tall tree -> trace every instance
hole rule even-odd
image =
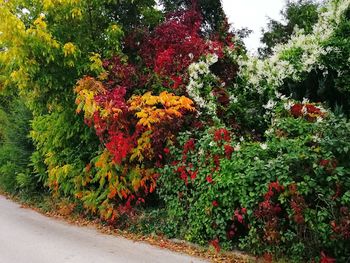
[[[125,0],[121,1],[99,0],[64,0],[60,1],[48,0],[14,0],[0,2],[0,59],[0,90],[10,90],[19,94],[23,102],[30,110],[33,116],[30,135],[34,143],[35,150],[30,159],[35,174],[43,178],[49,174],[60,180],[65,177],[72,185],[66,184],[63,190],[65,194],[69,194],[74,181],[74,176],[80,174],[97,150],[98,140],[84,124],[82,117],[75,114],[75,96],[73,92],[73,87],[78,79],[86,74],[96,75],[100,73],[102,69],[101,57],[105,58],[120,53],[122,47],[121,43],[124,33],[140,25],[151,26],[161,17],[160,11],[155,10],[155,0]]]
[[[268,29],[262,31],[263,35],[261,41],[265,46],[258,49],[259,54],[261,57],[265,57],[271,55],[273,47],[277,45],[277,44],[286,43],[292,34],[296,26],[301,29],[302,29],[307,33],[312,33],[312,26],[317,22],[318,18],[318,14],[317,10],[320,5],[314,0],[287,0],[285,7],[281,12],[284,21],[282,22],[275,20],[270,18],[268,24]]]
[[[166,12],[170,12],[181,9],[194,8],[198,10],[202,14],[203,18],[203,31],[209,34],[215,32],[221,32],[225,26],[226,20],[226,16],[224,12],[221,0],[160,0],[160,3],[163,5]]]

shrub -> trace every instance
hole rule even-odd
[[[20,99],[13,97],[8,97],[2,96],[3,103],[0,109],[0,187],[4,190],[8,192],[14,193],[18,191],[29,187],[33,190],[40,187],[40,184],[34,176],[30,174],[28,165],[29,163],[29,156],[33,150],[33,146],[28,137],[31,115],[29,111]],[[19,174],[25,174],[28,179],[25,183],[19,183],[16,179]]]
[[[216,109],[225,110],[225,99],[228,95],[224,84],[210,72],[209,67],[222,58],[221,64],[217,70],[231,64],[224,60],[226,49],[234,52],[233,42],[229,39],[224,41],[206,39],[200,33],[201,16],[195,10],[171,13],[163,23],[147,34],[141,35],[141,45],[130,47],[142,60],[135,64],[122,54],[103,61],[103,73],[97,78],[87,76],[78,81],[75,91],[77,95],[78,112],[83,111],[86,124],[94,128],[100,140],[102,151],[87,166],[83,175],[76,177],[76,196],[81,199],[89,210],[112,222],[136,205],[143,203],[155,189],[158,176],[154,168],[163,165],[167,151],[167,147],[175,142],[178,133],[190,128],[198,117],[196,107],[201,108],[202,115],[217,121]],[[227,75],[236,73],[237,67],[228,66]],[[125,37],[129,46],[132,35]],[[206,107],[204,101],[209,101],[211,107]],[[220,88],[214,87],[221,84]]]
[[[217,129],[211,128],[199,134],[182,134],[179,141],[181,147],[171,147],[169,164],[159,170],[160,176],[159,194],[166,204],[170,224],[174,230],[173,234],[203,244],[215,241],[225,248],[241,247],[259,254],[268,252],[277,255],[287,255],[297,260],[310,259],[319,255],[321,251],[344,262],[350,254],[348,233],[349,227],[347,223],[349,202],[350,168],[347,156],[349,149],[350,123],[325,111],[318,105],[286,101],[275,107],[275,117],[266,134],[266,142],[240,141],[235,132],[223,128]],[[295,115],[298,104],[302,107],[302,114]]]

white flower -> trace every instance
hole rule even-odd
[[[283,101],[285,101],[289,98],[287,96],[283,95],[279,98]]]
[[[190,76],[192,77],[190,78],[197,79],[198,79],[198,74],[195,70]]]
[[[249,82],[255,86],[256,85],[259,83],[259,77],[258,79],[257,75],[254,75],[249,78]]]
[[[260,146],[263,150],[266,150],[268,147],[266,143],[261,143]]]
[[[241,143],[242,142],[245,140],[243,136],[241,136],[240,139]]]
[[[240,151],[241,147],[239,142],[234,148],[235,151]]]
[[[265,132],[266,135],[268,135],[272,134],[274,130],[272,129],[274,128],[269,128],[271,129],[267,129]]]
[[[276,104],[276,102],[272,100],[269,100],[266,105],[263,105],[263,108],[271,110],[272,109],[273,109]]]
[[[308,104],[309,103],[309,99],[307,98],[303,98],[302,103],[303,104]]]
[[[208,73],[209,69],[206,63],[202,61],[201,61],[197,64],[196,64],[198,68],[197,71],[198,73],[202,75],[206,73]]]
[[[318,106],[319,110],[320,108],[321,113],[325,114],[326,112],[327,114],[327,110],[321,106]]]
[[[323,122],[323,118],[319,116],[318,116],[316,120],[317,123],[319,123]]]
[[[211,141],[209,144],[209,146],[213,147],[217,144],[213,141]]]
[[[283,94],[278,92],[279,91],[275,91],[275,94],[276,98],[280,99],[280,100],[284,101],[288,99],[288,97],[284,95]]]
[[[290,110],[294,103],[291,101],[286,101],[288,102],[284,103],[284,109],[288,111],[290,111]]]
[[[210,54],[208,55],[207,55],[206,59],[207,63],[211,65],[216,63],[218,60],[218,56],[215,54]]]
[[[319,136],[315,135],[313,137],[312,135],[312,140],[315,142],[320,142],[321,140],[321,138]]]
[[[259,95],[263,94],[263,92],[264,90],[260,87],[258,87],[257,90],[258,94],[261,94]]]
[[[331,47],[325,48],[322,47],[323,43],[330,38],[344,15],[350,4],[350,0],[345,0],[339,1],[333,0],[326,3],[319,15],[319,20],[313,27],[313,32],[307,35],[300,29],[295,29],[294,33],[286,44],[282,44],[276,45],[273,49],[273,53],[271,57],[264,60],[260,60],[255,56],[248,56],[248,60],[242,56],[237,57],[237,62],[241,69],[238,76],[247,81],[248,87],[246,91],[253,93],[257,93],[261,94],[265,91],[261,87],[268,87],[276,90],[284,81],[287,78],[298,81],[300,81],[304,73],[309,72],[314,69],[324,67],[320,61],[320,57],[326,55],[331,52],[336,52],[336,49]],[[301,59],[296,63],[291,59],[285,59],[285,53],[298,48],[301,52]]]
[[[189,65],[188,69],[190,76],[195,70],[194,65],[196,64],[194,63],[193,63]]]
[[[237,103],[238,102],[238,98],[236,96],[232,95],[231,94],[229,98],[232,103]]]

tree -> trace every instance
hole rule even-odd
[[[84,123],[82,117],[75,114],[75,97],[73,88],[79,78],[86,74],[97,75],[102,71],[102,57],[107,58],[121,52],[122,47],[121,43],[124,33],[140,25],[152,26],[162,17],[161,12],[155,9],[155,0],[132,0],[118,1],[114,4],[108,0],[99,1],[69,0],[56,1],[48,0],[14,0],[0,2],[0,46],[2,50],[0,54],[0,91],[10,91],[10,93],[17,93],[32,115],[30,130],[30,136],[36,148],[30,158],[31,166],[34,174],[46,181],[47,176],[51,176],[66,182],[61,190],[65,194],[71,194],[74,183],[74,176],[81,173],[85,166],[98,151],[98,139]]]
[[[262,30],[263,35],[260,40],[265,46],[258,49],[259,54],[262,58],[268,56],[272,54],[273,47],[279,44],[286,43],[292,34],[296,26],[300,29],[304,30],[306,34],[311,33],[313,25],[317,22],[318,18],[318,14],[317,10],[320,5],[314,0],[299,0],[295,1],[291,0],[287,0],[285,8],[281,12],[284,22],[280,22],[276,20],[270,18],[268,23],[268,27],[267,31]]]
[[[221,32],[228,28],[225,28],[226,18],[222,5],[221,0],[160,0],[160,3],[163,5],[166,12],[172,12],[181,9],[195,8],[202,14],[203,18],[203,31],[208,33]]]

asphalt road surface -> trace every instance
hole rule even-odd
[[[84,227],[74,226],[59,220],[46,217],[30,209],[26,209],[0,195],[0,263],[120,263],[134,263],[145,262],[156,263],[160,262],[169,263],[195,263],[204,262],[202,260],[156,247],[140,242],[136,242],[122,238],[103,234],[90,227]]]

